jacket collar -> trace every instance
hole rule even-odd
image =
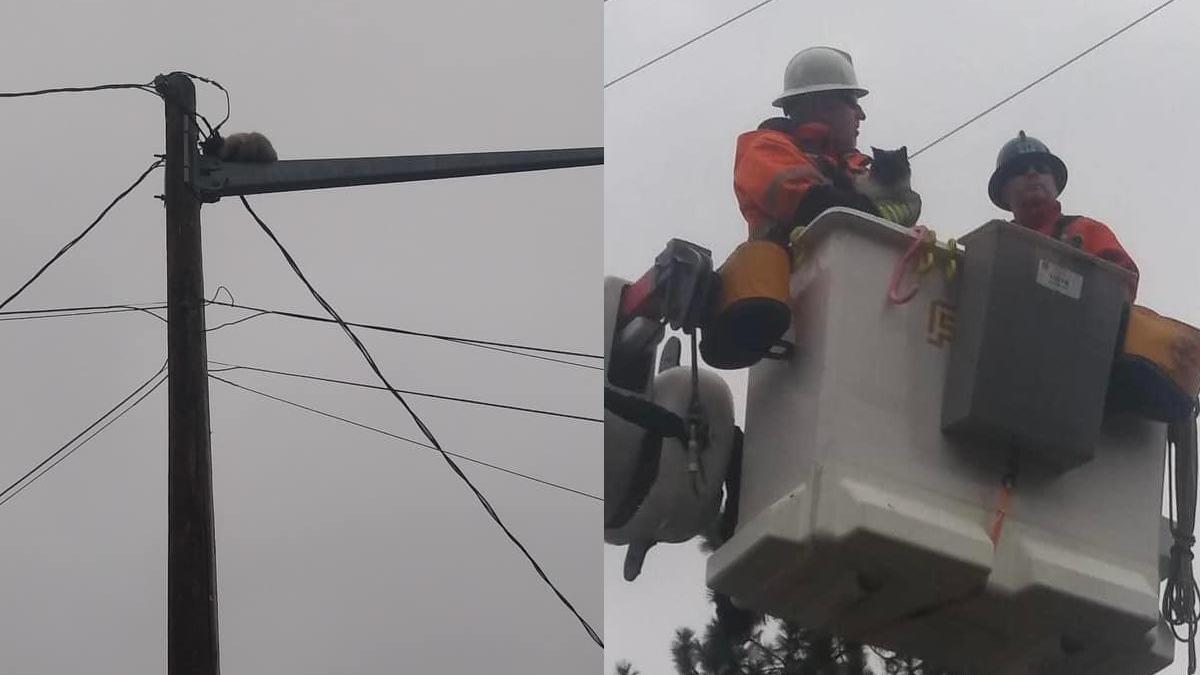
[[[1052,203],[1041,209],[1024,215],[1022,219],[1018,219],[1015,214],[1012,222],[1045,234],[1051,233],[1056,223],[1063,214],[1061,204],[1057,199]]]

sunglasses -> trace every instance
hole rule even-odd
[[[1010,175],[1018,175],[1026,172],[1031,169],[1038,173],[1050,175],[1053,172],[1049,163],[1040,159],[1032,159],[1028,160],[1018,161],[1013,163]]]

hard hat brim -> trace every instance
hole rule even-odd
[[[1049,164],[1059,195],[1063,192],[1067,183],[1068,171],[1063,161],[1054,154],[1047,152],[1036,152],[1034,153],[1023,153],[1015,156],[1007,162],[996,168],[989,180],[988,187],[989,197],[993,204],[1004,210],[1009,210],[1008,206],[1002,202],[1002,192],[1004,183],[1014,175],[1013,167],[1018,160],[1025,161],[1031,158],[1043,159]]]
[[[772,103],[773,107],[784,108],[784,101],[800,96],[808,94],[829,91],[848,91],[853,92],[858,99],[868,95],[868,90],[856,87],[850,87],[843,84],[828,84],[826,85],[816,85],[786,90],[777,97]]]

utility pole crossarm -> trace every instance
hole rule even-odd
[[[565,149],[354,158],[287,160],[265,163],[224,162],[214,157],[197,155],[197,168],[193,189],[204,202],[217,202],[221,197],[243,195],[430,180],[603,165],[603,148],[572,148]]]

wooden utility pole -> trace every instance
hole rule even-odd
[[[201,204],[230,196],[537,171],[603,164],[603,148],[594,148],[385,157],[277,161],[266,163],[227,162],[199,153],[195,87],[190,75],[173,73],[155,78],[155,89],[164,98],[166,138],[164,203],[166,213],[169,431],[167,675],[219,675],[216,573],[206,335],[200,220]]]
[[[210,427],[200,220],[201,204],[191,189],[199,134],[194,115],[196,99],[194,84],[187,75],[176,73],[156,79],[156,87],[165,100],[166,151],[164,168],[165,180],[167,304],[169,455],[168,532],[167,675],[219,675],[214,519],[211,468]]]

